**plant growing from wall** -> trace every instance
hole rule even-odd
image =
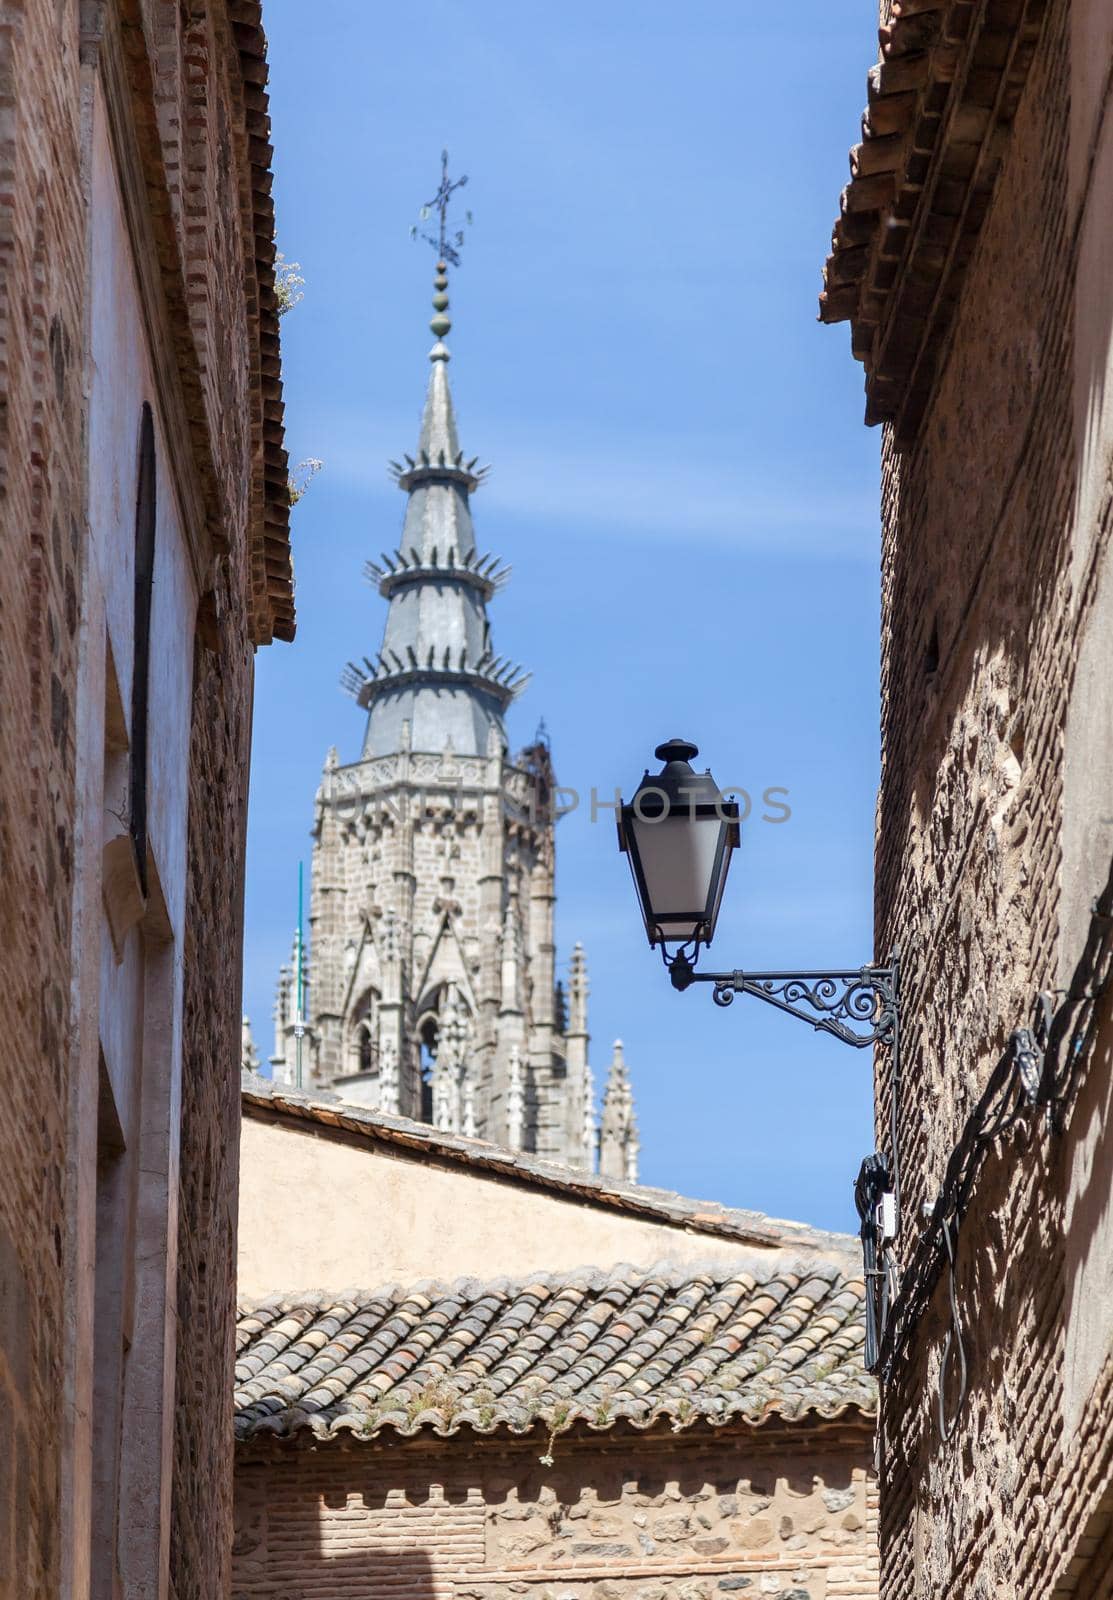
[[[303,299],[305,280],[300,270],[300,263],[287,260],[280,250],[276,253],[275,268],[275,288],[278,316],[283,317]],[[288,474],[287,485],[290,507],[295,506],[303,497],[311,482],[322,468],[324,462],[319,458],[309,457],[299,462]]]

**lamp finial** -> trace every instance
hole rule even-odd
[[[654,752],[657,759],[667,763],[673,761],[691,762],[698,754],[698,747],[689,741],[679,738],[673,738],[656,747]]]

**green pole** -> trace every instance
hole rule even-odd
[[[304,992],[303,988],[304,968],[303,943],[303,906],[304,902],[303,879],[303,862],[298,863],[298,911],[296,937],[296,1000],[295,1023],[296,1057],[296,1085],[299,1089],[302,1085],[302,1043],[304,1032]]]

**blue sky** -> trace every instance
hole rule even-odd
[[[512,580],[490,608],[495,648],[534,672],[509,721],[516,747],[545,719],[560,780],[584,793],[633,789],[657,742],[676,733],[694,739],[720,782],[789,790],[790,821],[746,826],[712,956],[725,967],[855,966],[872,958],[872,822],[878,771],[878,436],[863,427],[861,375],[843,330],[816,325],[816,291],[876,44],[873,0],[773,7],[708,0],[539,6],[482,1],[375,7],[349,0],[267,0],[279,244],[307,278],[304,301],[282,322],[288,437],[292,458],[321,457],[325,467],[293,514],[299,637],[258,654],[247,892],[245,1000],[262,1054],[270,1054],[274,976],[293,935],[298,859],[309,863],[312,798],[328,745],[354,760],[364,719],[337,686],[342,665],[378,645],[386,605],[360,578],[363,561],[395,545],[405,502],[387,478],[386,460],[414,447],[426,374],[433,252],[408,236],[448,145],[475,220],[452,294],[451,374],[464,449],[494,466],[473,504],[479,544],[513,563]],[[590,958],[592,1062],[601,1079],[616,1035],[623,1038],[638,1097],[644,1181],[827,1226],[854,1226],[850,1183],[872,1140],[869,1059],[751,1000],[719,1013],[702,988],[677,996],[645,945],[609,812],[593,826],[586,805],[558,828],[558,961],[581,939]]]

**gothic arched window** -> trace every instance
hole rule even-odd
[[[379,995],[375,989],[367,989],[352,1008],[349,1017],[348,1044],[350,1072],[368,1074],[376,1072],[378,1067],[377,1030],[377,1018]]]
[[[370,1025],[366,1022],[362,1022],[357,1026],[356,1033],[358,1060],[358,1070],[363,1073],[369,1073],[373,1070],[375,1058],[373,1037]]]
[[[433,1076],[436,1059],[439,1031],[436,1012],[428,1011],[422,1018],[418,1027],[418,1039],[420,1062],[420,1093],[421,1099],[419,1117],[421,1121],[432,1124],[434,1116],[433,1089]]]

